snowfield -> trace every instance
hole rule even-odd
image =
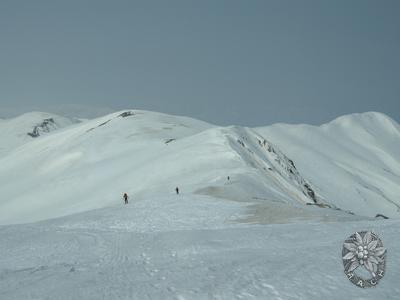
[[[4,157],[3,156],[17,147],[31,141],[33,137],[38,137],[64,127],[70,126],[76,123],[80,123],[78,119],[73,119],[47,113],[37,112],[33,112],[31,113],[27,113],[13,119],[0,119],[0,157]]]
[[[381,113],[367,113],[344,116],[322,126],[278,124],[254,129],[236,126],[220,127],[194,119],[138,110],[126,110],[92,120],[77,120],[44,113],[29,113],[14,119],[0,121],[0,299],[308,299],[399,299],[400,245],[397,238],[400,227],[400,125]],[[379,235],[388,251],[385,276],[375,288],[363,290],[354,286],[344,275],[341,254],[343,241],[356,231],[370,230]],[[123,205],[122,195],[128,192],[130,204]],[[391,219],[374,218],[378,213]],[[179,187],[180,195],[175,194],[175,187]]]
[[[277,124],[272,126],[255,129],[261,134],[272,141],[283,151],[296,162],[300,172],[316,186],[319,193],[327,202],[346,210],[350,210],[361,215],[375,216],[377,214],[383,214],[389,217],[398,218],[400,213],[400,125],[382,113],[370,112],[361,114],[355,114],[341,117],[327,124],[321,126]]]
[[[398,236],[400,225],[399,220],[360,221],[319,223],[310,221],[287,224],[252,225],[233,222],[241,210],[237,204],[228,201],[196,197],[181,197],[171,196],[163,199],[156,208],[153,201],[135,202],[126,206],[118,206],[91,211],[58,219],[23,225],[0,226],[0,253],[0,283],[1,299],[227,299],[398,299],[400,271],[398,267],[400,260]],[[364,290],[352,285],[343,272],[341,250],[344,239],[356,231],[365,229],[373,231],[379,235],[388,249],[388,262],[385,276],[375,288]]]

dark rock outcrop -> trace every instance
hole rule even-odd
[[[34,127],[32,131],[33,132],[29,132],[26,134],[32,137],[32,138],[36,138],[40,136],[42,132],[43,133],[47,133],[58,128],[53,118],[47,118],[49,119],[44,119],[41,123],[35,126]]]
[[[173,138],[170,139],[166,140],[165,143],[166,144],[170,143],[171,142],[176,140]]]
[[[123,117],[123,118],[131,116],[135,115],[134,114],[134,112],[130,111],[125,112],[121,113],[118,117]]]
[[[390,218],[382,214],[378,214],[374,217],[377,218],[389,219]]]

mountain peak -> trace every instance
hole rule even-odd
[[[370,111],[371,112],[355,113],[341,116],[335,119],[330,122],[321,126],[328,125],[337,125],[345,127],[351,125],[358,124],[364,126],[368,126],[380,124],[380,125],[393,126],[398,126],[397,122],[385,114],[380,112]]]

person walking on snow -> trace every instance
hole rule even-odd
[[[127,193],[124,193],[123,197],[124,199],[125,204],[128,204],[128,197]]]
[[[177,195],[178,193],[179,195],[179,188],[177,186],[175,190]]]

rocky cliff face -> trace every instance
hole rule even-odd
[[[235,126],[226,130],[226,134],[231,146],[241,157],[250,166],[259,170],[261,176],[269,180],[273,177],[273,181],[278,183],[284,191],[290,190],[289,194],[301,192],[306,198],[302,200],[316,204],[324,201],[316,193],[311,183],[307,181],[297,169],[293,160],[287,156],[275,145],[258,134],[252,129]]]

